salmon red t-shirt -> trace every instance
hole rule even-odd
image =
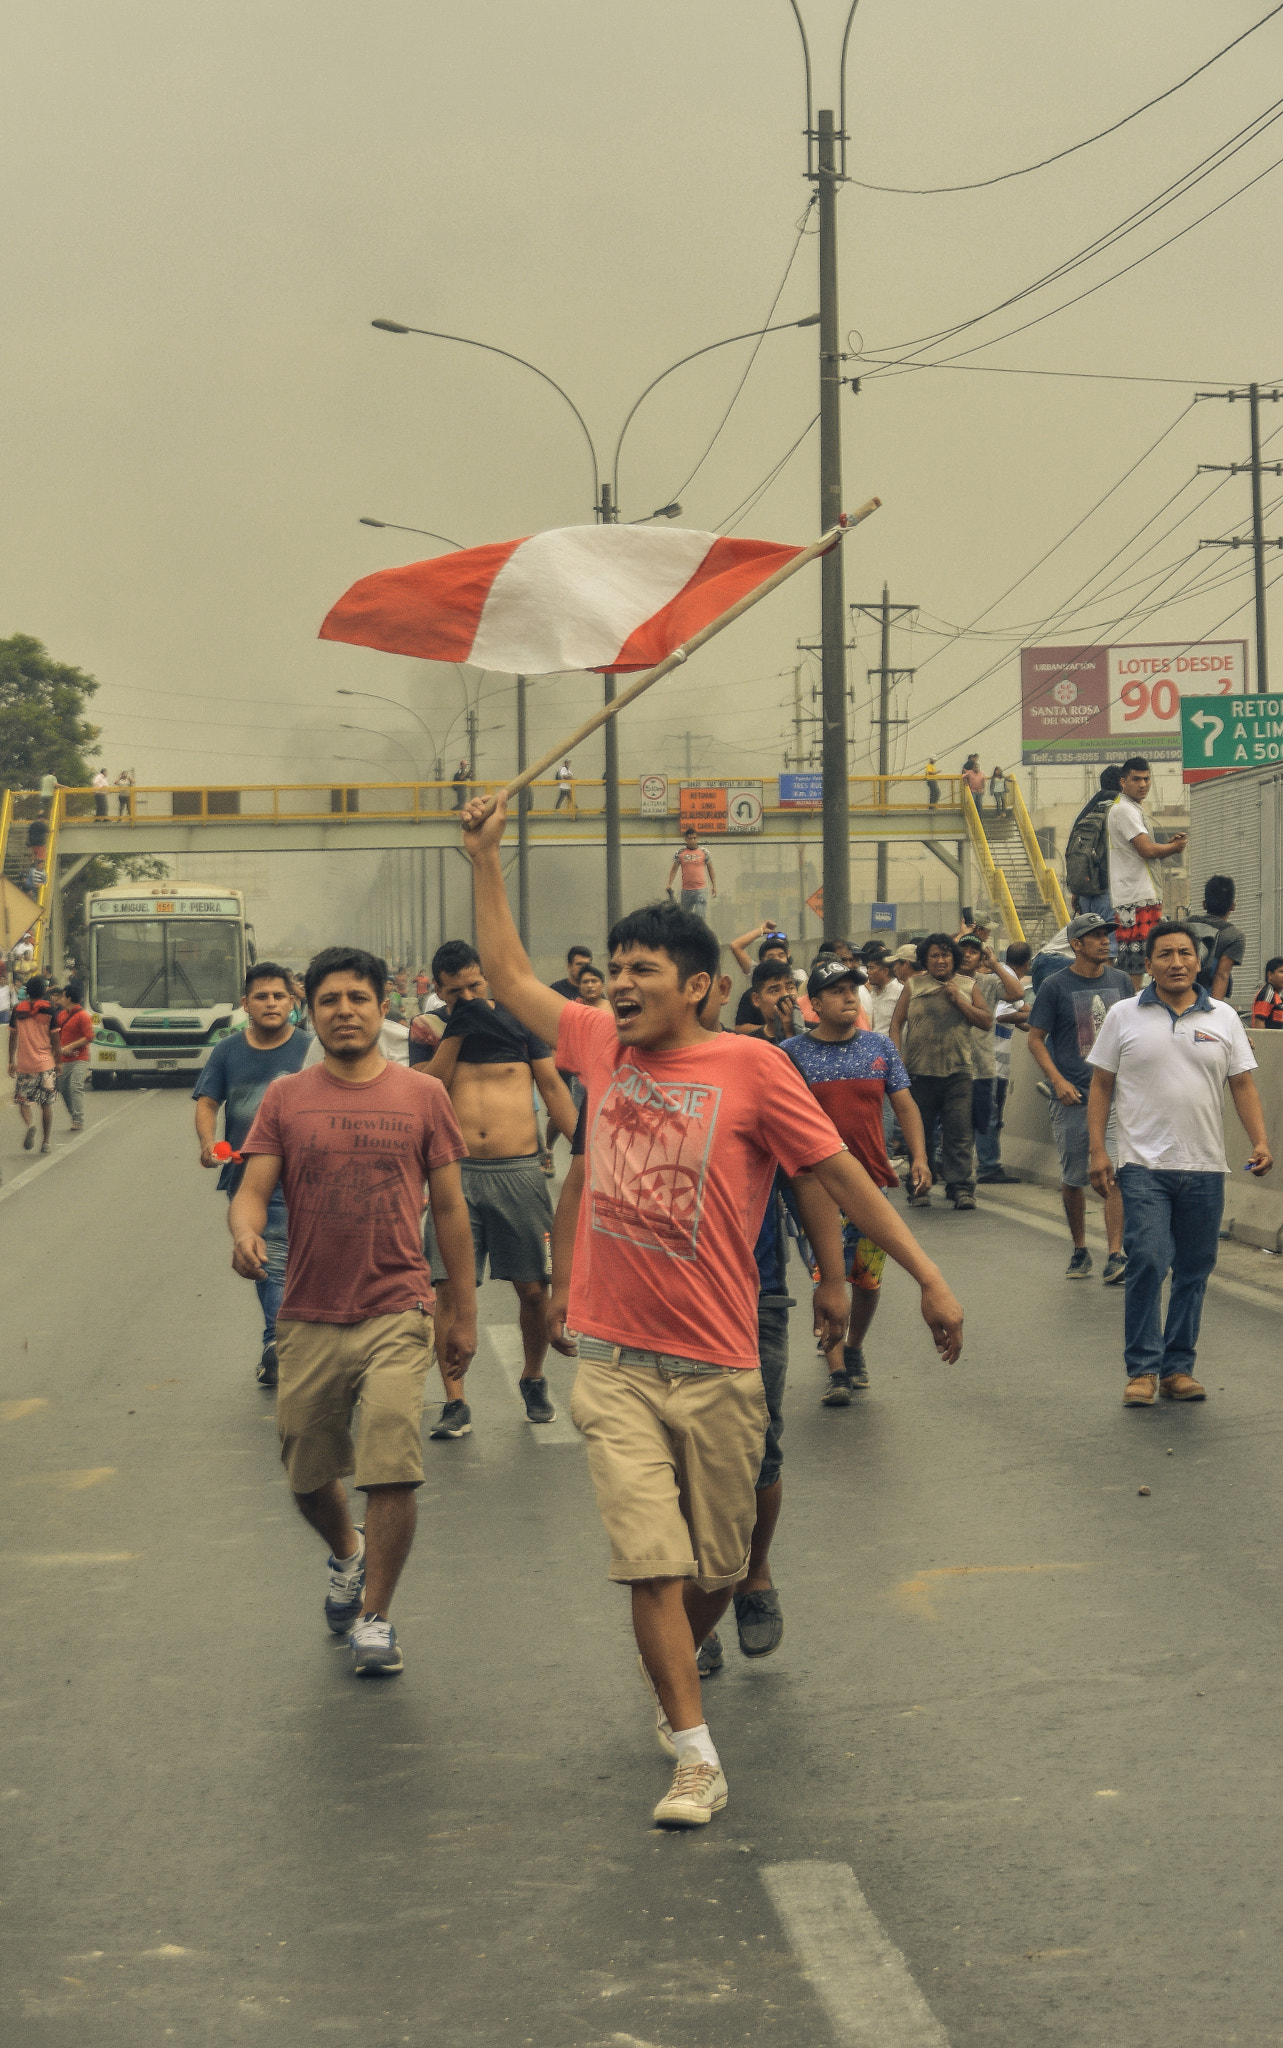
[[[841,1139],[794,1067],[766,1042],[727,1032],[688,1049],[658,1054],[620,1045],[612,1013],[568,1002],[562,1012],[555,1057],[558,1068],[579,1076],[587,1090],[586,1178],[576,1237],[568,1316],[572,1329],[608,1342],[744,1370],[759,1365],[757,1327],[759,1279],[754,1252],[777,1161],[790,1175],[845,1150]]]
[[[691,848],[684,845],[678,849],[676,858],[680,866],[680,886],[683,891],[692,892],[703,890],[709,886],[708,864],[708,850],[701,845]]]
[[[376,1080],[358,1085],[335,1080],[322,1064],[276,1078],[268,1087],[240,1152],[279,1157],[290,1228],[285,1292],[279,1315],[284,1320],[345,1324],[433,1305],[434,1295],[422,1245],[422,1194],[429,1171],[462,1159],[466,1149],[454,1110],[441,1082],[390,1062]]]
[[[50,1030],[53,1019],[52,1005],[43,998],[25,998],[12,1009],[9,1022],[16,1035],[15,1071],[21,1076],[51,1071],[56,1065],[50,1039]]]

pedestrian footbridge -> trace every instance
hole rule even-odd
[[[51,915],[51,890],[59,891],[95,856],[429,849],[458,846],[458,810],[469,796],[502,789],[495,779],[459,784],[445,782],[149,785],[118,790],[59,789],[51,804],[44,880],[28,878],[27,824],[47,807],[37,792],[5,791],[0,806],[0,864],[5,875],[6,923]],[[1033,935],[1068,916],[1056,878],[1043,857],[1017,784],[1009,777],[1013,808],[1000,818],[982,817],[960,777],[939,776],[940,801],[932,805],[922,776],[849,777],[846,796],[853,842],[921,841],[959,873],[951,845],[973,855],[978,867],[976,895],[987,889],[994,912],[1010,937]],[[821,810],[776,803],[774,779],[745,777],[732,787],[688,781],[686,789],[724,790],[735,801],[721,820],[698,812],[701,833],[802,845],[821,841]],[[606,791],[602,781],[577,779],[565,786],[552,780],[531,785],[527,815],[531,846],[603,847]],[[681,785],[671,781],[658,794],[652,779],[620,781],[621,843],[664,848],[682,828]],[[0,942],[11,943],[16,931],[0,934]]]

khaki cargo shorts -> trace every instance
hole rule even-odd
[[[768,1416],[760,1370],[729,1369],[696,1374],[670,1373],[655,1366],[581,1358],[570,1404],[571,1419],[585,1440],[596,1500],[610,1543],[609,1579],[625,1583],[661,1578],[689,1578],[710,1593],[735,1584],[745,1576],[757,1505],[755,1487],[762,1461]]]
[[[354,1473],[358,1490],[383,1485],[419,1486],[423,1483],[421,1424],[424,1384],[434,1358],[432,1318],[417,1308],[348,1325],[278,1320],[276,1336],[278,1359],[277,1423],[283,1464],[293,1493],[310,1494],[334,1480]],[[354,1411],[358,1411],[355,1443],[352,1426]]]

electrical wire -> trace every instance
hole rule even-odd
[[[790,447],[761,482],[755,486],[733,511],[716,523],[713,530],[723,534],[729,533],[748,513],[776,480],[817,424],[820,416],[818,412]]]
[[[984,179],[963,183],[923,188],[913,188],[879,184],[859,179],[849,181],[867,190],[911,196],[929,196],[982,189],[1039,171],[1083,150],[1116,133],[1136,119],[1181,91],[1283,11],[1281,3],[1246,29],[1174,85],[1137,107],[1105,129],[1034,163]]]
[[[1081,528],[1148,459],[1194,408],[1192,399],[1140,456],[1064,534],[997,598],[992,601],[973,618],[965,630],[969,632],[984,618],[1042,566]],[[936,657],[929,654],[920,666],[925,667]]]
[[[984,311],[943,329],[885,346],[873,354],[888,369],[898,367],[926,348],[951,339],[1055,283],[1115,245],[1200,184],[1283,117],[1283,99],[1276,100],[1187,171],[1132,212],[1037,279]],[[1113,276],[1121,276],[1231,202],[1276,167],[1276,163],[1185,228]],[[1090,290],[1114,280],[1111,276]],[[908,352],[887,356],[887,350]],[[1018,327],[1009,333],[1025,331]]]
[[[711,438],[692,470],[668,496],[667,503],[680,500],[708,458],[728,421],[753,368],[765,337],[764,331],[758,334],[741,376]],[[799,222],[794,243],[771,305],[761,325],[763,330],[770,326],[786,285],[807,227],[810,212],[818,201],[814,193]]]

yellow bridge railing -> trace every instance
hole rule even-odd
[[[491,794],[506,786],[500,778],[462,782],[339,783],[331,779],[296,784],[140,785],[100,792],[88,788],[59,791],[64,824],[70,826],[98,819],[125,827],[181,819],[194,825],[222,823],[239,818],[287,823],[385,818],[438,820],[452,816],[471,796]],[[922,776],[877,775],[848,778],[848,805],[851,813],[923,811],[928,808],[926,779]],[[606,788],[601,780],[577,778],[567,784],[548,779],[531,785],[532,817],[546,819],[559,814],[569,820],[603,814]],[[762,790],[767,816],[816,815],[820,806],[781,805],[766,798],[774,793],[774,776],[744,774],[743,785]],[[633,818],[657,815],[644,808],[639,779],[623,779],[620,785],[621,815]],[[957,811],[961,798],[961,777],[941,776],[941,809]],[[678,823],[676,802],[672,810],[658,815]],[[678,780],[670,777],[671,798],[676,799]],[[718,778],[735,787],[736,777]],[[686,781],[698,788],[697,776]]]
[[[962,794],[962,807],[972,848],[980,867],[991,898],[1011,939],[1020,942],[1024,940],[1024,933],[1005,874],[995,862],[970,789],[964,787]]]
[[[1016,822],[1042,898],[1054,911],[1059,929],[1069,922],[1070,913],[1056,874],[1047,861],[1040,846],[1022,793],[1015,777],[1011,775],[1007,779],[1013,794]]]

